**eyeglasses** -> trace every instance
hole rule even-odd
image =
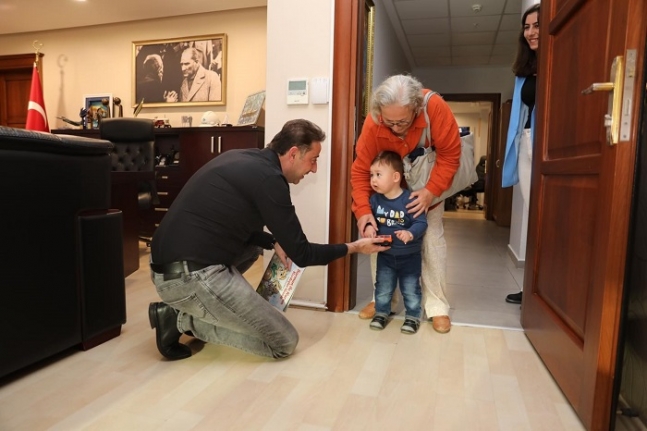
[[[389,128],[400,127],[406,127],[410,125],[413,121],[415,117],[415,112],[412,112],[412,116],[410,120],[402,120],[394,121],[384,120],[381,116],[380,119],[380,123],[384,125]]]

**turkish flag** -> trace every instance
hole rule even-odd
[[[45,132],[50,132],[48,124],[40,78],[36,64],[34,64],[30,94],[30,98],[28,106],[26,125],[25,129],[30,130]]]

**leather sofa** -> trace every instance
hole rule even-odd
[[[0,260],[1,264],[0,289],[3,306],[0,315],[0,377],[73,347],[88,349],[119,335],[126,320],[125,283],[123,274],[122,215],[120,211],[110,209],[111,195],[111,153],[113,146],[109,141],[0,127],[0,193],[2,209],[0,213]]]

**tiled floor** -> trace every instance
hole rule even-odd
[[[447,242],[448,257],[447,262],[447,284],[446,295],[451,307],[450,314],[453,324],[458,325],[481,326],[521,330],[520,319],[520,306],[506,303],[505,296],[510,293],[518,292],[523,282],[523,269],[516,268],[507,251],[509,236],[509,228],[498,227],[493,221],[486,221],[481,211],[460,211],[446,212],[444,218],[445,237]],[[357,292],[357,304],[353,311],[358,313],[372,298],[372,287],[369,258],[363,255],[359,259]],[[401,318],[404,312],[401,300],[395,310]]]

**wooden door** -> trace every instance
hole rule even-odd
[[[35,55],[33,54],[27,54],[0,56],[0,125],[18,128],[24,128],[26,121],[27,111],[30,94],[33,66]],[[42,58],[43,54],[38,54],[41,59],[39,64],[42,65]]]
[[[535,139],[522,316],[522,324],[528,337],[586,427],[591,430],[607,430],[609,426],[621,300],[625,267],[629,218],[639,124],[639,103],[645,87],[644,79],[645,37],[647,30],[647,6],[645,0],[543,0],[540,14],[541,37],[538,74],[537,123]],[[607,145],[604,117],[608,110],[609,93],[581,94],[590,84],[609,81],[611,66],[616,56],[628,57],[633,52],[636,61],[626,72],[635,78],[634,90],[625,92],[623,109],[626,133],[617,145]]]
[[[502,180],[502,164],[504,156],[511,110],[511,100],[508,100],[501,105],[499,130],[500,130],[499,138],[496,144],[496,158],[494,162],[490,164],[492,169],[488,175],[492,180],[493,207],[492,218],[498,226],[509,227],[511,223],[512,197],[512,187],[501,188]]]

